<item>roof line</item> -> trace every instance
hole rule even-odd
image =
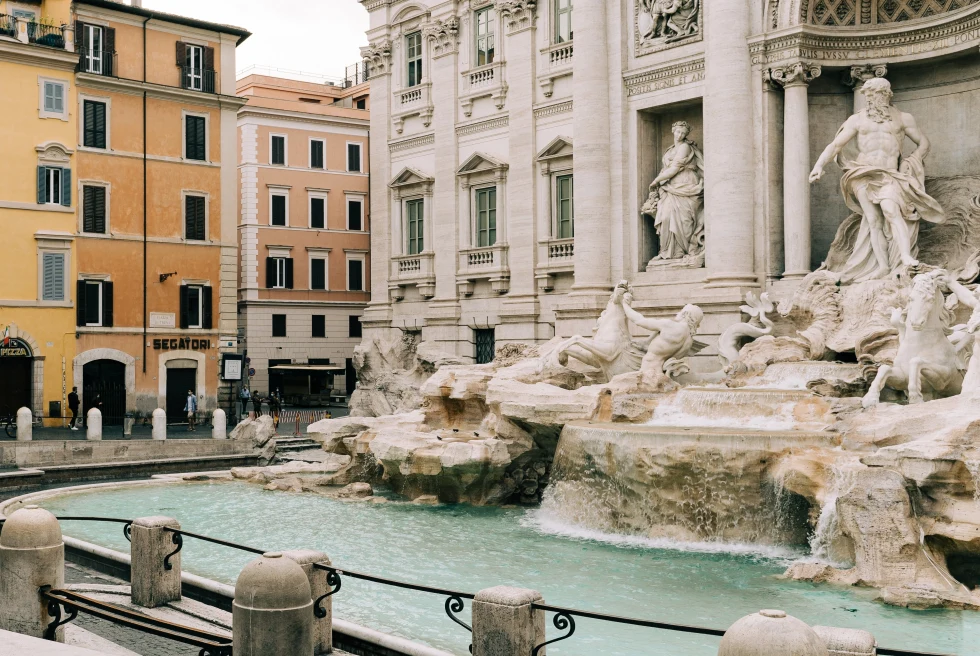
[[[236,45],[239,45],[252,35],[249,31],[239,27],[211,22],[144,8],[109,0],[75,0],[76,3],[140,16],[191,27],[234,35],[240,37]]]

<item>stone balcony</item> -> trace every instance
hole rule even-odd
[[[392,106],[392,118],[395,131],[399,134],[403,133],[405,119],[412,116],[419,116],[424,127],[429,127],[434,110],[432,99],[432,83],[426,81],[414,86],[398,90],[393,93]]]
[[[497,61],[490,64],[474,68],[462,73],[464,82],[460,91],[459,98],[464,115],[469,118],[472,114],[474,101],[483,97],[490,97],[498,110],[503,109],[505,102],[508,88],[506,82],[504,61]]]
[[[418,254],[393,256],[390,261],[389,292],[391,299],[396,301],[404,299],[404,287],[414,284],[423,298],[432,298],[435,294],[434,252],[429,251]]]
[[[554,90],[554,83],[556,79],[572,74],[574,46],[573,42],[569,41],[549,46],[540,50],[542,56],[541,70],[538,76],[538,82],[545,97],[551,98]]]
[[[510,271],[508,261],[508,253],[509,247],[505,244],[497,244],[492,246],[464,249],[459,251],[457,278],[457,286],[461,295],[472,295],[475,281],[485,279],[489,280],[493,291],[499,294],[506,293],[509,289]]]
[[[537,264],[535,268],[535,276],[540,291],[552,291],[556,274],[567,273],[574,273],[574,237],[566,239],[547,239],[538,242],[538,251]]]

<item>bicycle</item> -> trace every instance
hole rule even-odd
[[[15,439],[17,434],[16,416],[12,414],[8,414],[1,419],[0,420],[4,425],[5,432],[8,438]]]

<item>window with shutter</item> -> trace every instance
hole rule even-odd
[[[65,95],[65,84],[60,82],[44,80],[43,85],[43,97],[42,118],[46,115],[53,115],[60,117],[64,115],[65,111],[64,99]]]
[[[348,259],[348,291],[364,291],[363,280],[364,261],[360,259]]]
[[[325,228],[325,205],[326,199],[321,197],[311,197],[310,202],[310,228],[322,229]]]
[[[43,193],[43,203],[50,204],[62,204],[63,196],[62,186],[63,174],[63,169],[56,167],[43,167],[45,177],[43,181],[44,188]]]
[[[311,272],[311,281],[310,285],[313,290],[326,290],[326,260],[319,258],[315,258],[310,260]]]
[[[46,252],[42,254],[42,301],[51,301],[60,302],[65,300],[65,283],[64,279],[65,265],[65,254],[61,253],[52,253]]]
[[[271,138],[271,158],[270,163],[274,165],[285,165],[286,163],[285,153],[286,147],[286,139],[284,136],[274,135]]]
[[[186,328],[201,328],[203,315],[202,304],[203,297],[202,288],[198,286],[186,286]]]
[[[191,160],[206,161],[206,121],[205,117],[199,116],[185,115],[185,158]]]
[[[206,199],[202,196],[198,196],[186,195],[185,200],[185,239],[202,241],[206,239]]]
[[[89,100],[85,100],[83,104],[83,145],[87,147],[103,149],[107,148],[107,134],[106,115],[107,103]]]
[[[208,286],[201,286],[201,327],[204,329],[211,329],[213,320],[212,316],[213,296],[212,287]]]
[[[361,145],[354,143],[347,143],[347,172],[361,172]]]
[[[288,288],[287,271],[288,263],[292,261],[287,258],[277,257],[271,257],[267,259],[267,286],[270,288]]]
[[[348,230],[359,231],[363,229],[363,201],[359,198],[355,199],[349,198],[347,202],[348,204]]]
[[[102,296],[102,283],[99,281],[85,281],[84,304],[84,313],[85,321],[84,325],[89,326],[101,326],[103,317]]]
[[[271,225],[276,226],[287,226],[286,213],[286,195],[273,194],[271,198]]]
[[[85,25],[82,32],[83,44],[83,50],[81,54],[81,63],[85,72],[97,74],[103,74],[104,70],[104,34],[102,26],[92,25]]]
[[[97,186],[83,186],[83,232],[89,233],[106,234],[106,191],[105,187]]]
[[[102,327],[113,327],[113,283],[110,281],[103,281],[101,286],[102,296]]]
[[[311,336],[314,338],[326,338],[325,329],[325,315],[312,315],[312,327]]]
[[[205,75],[204,60],[204,49],[200,46],[187,44],[183,44],[185,48],[186,56],[182,78],[185,88],[198,91],[204,91],[204,79]]]
[[[311,150],[310,157],[310,167],[317,169],[324,169],[324,140],[311,140],[310,145]]]

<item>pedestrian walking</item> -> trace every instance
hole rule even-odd
[[[248,409],[248,405],[250,400],[250,392],[247,386],[242,386],[240,391],[239,396],[241,407],[241,414],[243,418],[247,416]]]
[[[188,394],[184,410],[187,414],[188,424],[188,431],[196,431],[195,422],[196,424],[197,400],[192,390],[188,390]]]
[[[77,391],[77,387],[73,387],[71,392],[68,396],[68,407],[71,414],[71,418],[69,426],[70,430],[78,431],[79,430],[76,424],[80,406],[80,400]]]
[[[272,393],[269,400],[270,413],[273,418],[274,428],[278,429],[281,411],[281,400],[277,389],[276,392]]]
[[[262,397],[261,392],[255,391],[257,392],[252,393],[252,407],[256,418],[262,416]]]

